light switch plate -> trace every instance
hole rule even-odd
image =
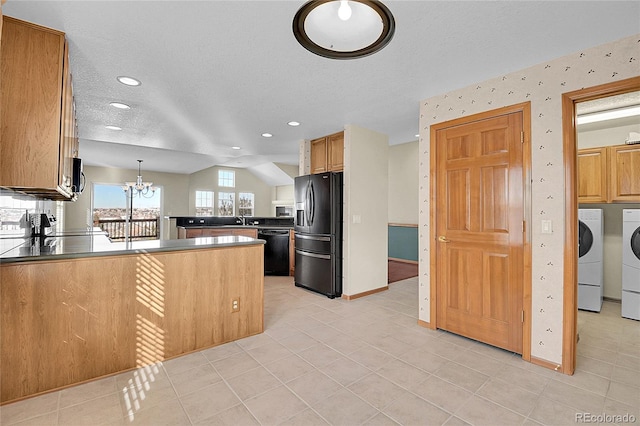
[[[552,234],[553,232],[552,225],[552,221],[550,220],[542,220],[541,223],[541,233],[546,234]]]

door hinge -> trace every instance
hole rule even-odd
[[[525,314],[523,309],[521,312],[521,322],[524,323],[524,320]]]
[[[526,231],[526,221],[523,220],[522,223],[522,232],[525,233]]]
[[[521,131],[521,136],[520,134],[521,138],[521,144],[525,143],[524,142],[524,133],[525,132]]]

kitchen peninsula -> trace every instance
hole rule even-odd
[[[1,291],[1,403],[6,402],[161,361],[187,353],[263,332],[263,241],[243,236],[212,237],[183,240],[141,241],[130,243],[112,243],[100,232],[49,238],[42,242],[37,238],[3,239],[0,259]]]

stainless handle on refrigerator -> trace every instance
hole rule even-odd
[[[306,189],[305,198],[305,219],[306,223],[303,225],[308,226],[310,225],[310,207],[311,209],[310,202],[310,197],[311,185],[309,184]]]
[[[325,236],[317,237],[319,236],[313,236],[300,234],[296,234],[295,237],[295,238],[312,240],[317,241],[326,241],[330,242],[331,241],[331,237]]]
[[[312,257],[317,258],[329,260],[331,259],[331,255],[327,255],[319,254],[312,253],[299,250],[296,250],[296,253],[301,255],[304,256]]]
[[[315,213],[315,189],[313,186],[313,182],[311,182],[310,187],[310,209],[309,207],[310,216],[309,225],[313,225]]]

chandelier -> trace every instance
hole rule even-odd
[[[156,190],[152,182],[144,182],[142,178],[141,171],[141,164],[143,160],[137,160],[139,164],[138,167],[138,174],[136,182],[126,182],[122,187],[123,191],[132,197],[136,195],[140,197],[150,198],[153,197]]]

